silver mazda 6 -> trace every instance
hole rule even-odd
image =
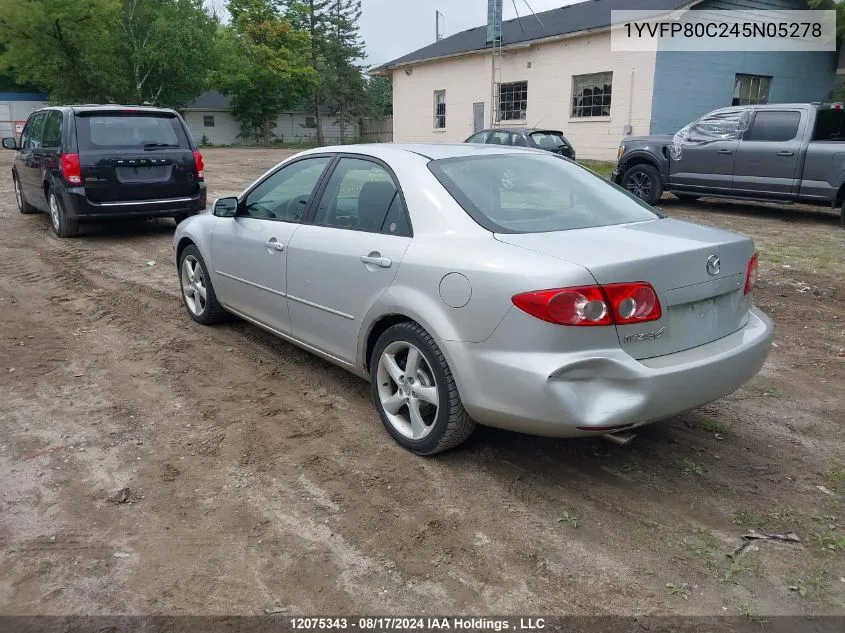
[[[174,239],[182,297],[192,319],[210,325],[234,314],[370,381],[374,404],[387,431],[401,446],[427,456],[453,447],[469,437],[476,423],[540,435],[563,437],[602,435],[620,443],[632,438],[632,429],[705,404],[736,390],[760,370],[770,348],[774,328],[769,318],[751,304],[758,264],[751,238],[666,217],[628,193],[569,160],[537,150],[466,144],[395,145],[383,144],[322,148],[301,153],[272,168],[237,197],[217,199],[211,211],[179,223]]]

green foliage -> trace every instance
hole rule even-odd
[[[378,118],[388,117],[392,115],[392,78],[388,76],[372,76],[368,78],[365,87],[365,93],[367,112],[367,116]]]
[[[309,64],[310,52],[310,39],[307,32],[298,29],[280,14],[273,3],[266,0],[231,0],[227,7],[232,17],[232,25],[218,30],[217,49],[220,62],[212,80],[214,86],[229,97],[235,118],[240,122],[242,136],[263,140],[266,145],[272,141],[272,132],[279,114],[299,104],[310,91],[316,80],[316,74]]]
[[[48,91],[54,102],[102,102],[151,103],[181,107],[205,90],[217,21],[204,10],[201,0],[11,0],[0,0],[0,39],[7,49],[0,53],[0,72],[11,74],[17,82],[36,85]]]

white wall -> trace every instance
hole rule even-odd
[[[627,123],[631,124],[635,135],[649,133],[656,52],[614,52],[610,50],[610,33],[606,32],[541,44],[505,52],[502,62],[501,82],[528,81],[527,119],[523,122],[509,121],[501,125],[534,126],[561,129],[573,144],[579,158],[614,160]],[[409,76],[403,67],[393,71],[394,141],[399,142],[423,141],[427,142],[462,141],[473,133],[473,102],[485,102],[485,127],[490,127],[492,54],[485,53],[414,65]],[[571,118],[572,75],[613,71],[613,95],[610,118]],[[446,89],[447,122],[445,131],[433,129],[434,90]]]
[[[15,122],[25,122],[31,113],[47,105],[46,101],[4,101],[0,100],[0,136],[20,136],[15,129]]]
[[[184,112],[184,117],[197,143],[206,135],[210,143],[217,145],[246,144],[249,140],[238,137],[240,126],[229,111],[211,111],[189,110]],[[273,131],[276,137],[287,143],[307,142],[316,138],[316,128],[306,127],[306,113],[297,113],[284,113],[278,117],[277,126]],[[324,134],[328,142],[340,138],[340,126],[333,116],[325,116],[322,121]],[[345,130],[346,138],[353,138],[359,136],[358,124],[347,124]],[[204,118],[207,114],[214,117],[214,127],[204,127]]]

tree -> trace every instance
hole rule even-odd
[[[360,38],[358,22],[361,15],[361,0],[331,0],[329,16],[329,29],[326,40],[326,63],[328,71],[327,84],[327,100],[332,112],[339,117],[341,143],[345,137],[346,125],[350,118],[363,116],[365,112],[365,83],[362,66],[358,63],[365,57],[365,48]]]
[[[367,115],[374,118],[382,118],[392,116],[392,78],[389,76],[370,76],[367,80],[365,88]]]
[[[218,38],[219,66],[213,77],[213,85],[230,98],[234,115],[240,122],[243,135],[261,139],[269,146],[278,115],[296,105],[310,92],[315,80],[315,74],[310,65],[310,40],[307,32],[296,28],[280,15],[274,4],[267,0],[233,0],[227,5],[232,18],[232,27],[222,27]]]
[[[201,0],[18,0],[0,0],[0,39],[7,49],[0,54],[0,71],[11,73],[17,82],[38,85],[48,91],[52,100],[59,102],[146,102],[180,107],[205,90],[216,22],[204,9]]]

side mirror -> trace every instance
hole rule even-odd
[[[2,147],[5,149],[14,150],[18,150],[17,140],[13,137],[6,137],[2,139]]]
[[[235,197],[226,197],[224,198],[220,198],[215,201],[213,207],[213,215],[220,217],[233,217],[236,215],[238,207],[238,199]]]

